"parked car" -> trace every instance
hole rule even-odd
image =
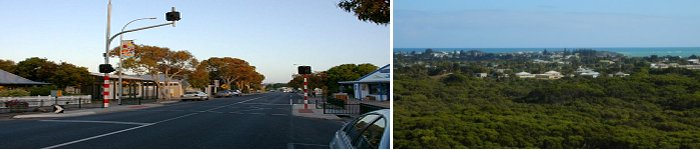
[[[390,137],[390,109],[383,109],[364,114],[343,126],[340,130],[336,131],[334,136],[329,145],[330,148],[335,149],[390,149]]]
[[[236,91],[231,91],[233,96],[242,96],[241,93],[241,91],[239,90],[234,90]]]
[[[209,100],[209,95],[206,93],[199,91],[195,91],[197,92],[185,92],[185,94],[180,98],[183,100]]]
[[[234,95],[235,94],[231,91],[227,90],[220,90],[222,91],[218,91],[215,95],[215,97],[230,97]]]

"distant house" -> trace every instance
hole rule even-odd
[[[575,72],[579,74],[581,76],[590,76],[594,78],[596,78],[601,74],[598,72],[594,71],[591,69],[584,68],[580,66],[579,67]]]
[[[47,85],[51,83],[38,82],[27,79],[8,72],[0,69],[0,90],[2,90],[6,88],[9,89],[13,89],[19,87],[24,87],[40,85]]]
[[[536,76],[532,74],[527,72],[518,72],[520,73],[516,73],[515,75],[520,78],[533,78]]]
[[[700,64],[700,59],[688,59],[687,61],[692,64]]]
[[[487,77],[487,73],[476,73],[475,76],[479,78],[483,78]]]
[[[544,75],[548,78],[546,79],[559,79],[563,77],[563,76],[560,72],[554,71],[553,70],[551,71],[546,72],[542,75]]]
[[[631,74],[627,74],[622,72],[618,72],[614,74],[614,76],[619,77],[625,77],[630,75]]]

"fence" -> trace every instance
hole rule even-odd
[[[91,95],[80,95],[76,96],[64,96],[56,98],[51,96],[37,96],[15,97],[0,97],[0,108],[7,108],[7,106],[5,106],[5,102],[9,101],[16,100],[24,102],[27,102],[29,107],[39,107],[50,106],[56,104],[62,105],[79,104],[88,104],[92,103],[91,99]]]
[[[360,114],[360,104],[344,104],[341,106],[335,104],[329,103],[322,103],[323,109],[323,113],[326,114],[348,115],[353,115]]]
[[[383,109],[388,109],[383,107],[372,105],[361,103],[348,103],[347,101],[338,99],[330,98],[326,101],[316,105],[318,106],[322,106],[324,114],[351,115],[357,115],[362,114],[373,111]]]

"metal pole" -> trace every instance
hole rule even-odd
[[[111,40],[110,39],[110,29],[111,11],[112,7],[111,0],[109,0],[108,7],[107,20],[106,39],[106,46],[104,56],[104,62],[105,64],[109,64],[109,44]],[[109,97],[108,99],[110,85],[109,80],[108,73],[104,73],[103,84],[103,108],[105,108],[109,107]]]
[[[123,55],[122,57],[121,52],[123,49],[123,45],[120,45],[119,48],[119,61],[118,74],[119,82],[118,80],[119,87],[119,91],[117,99],[118,99],[118,104],[121,105],[122,105],[121,97],[123,96],[122,74],[122,67]],[[140,20],[149,19],[157,19],[154,17],[150,18],[142,18],[133,20],[124,25],[121,31],[122,32],[124,32],[125,28],[130,24],[133,22]],[[123,42],[123,35],[124,34],[120,35],[120,43]]]

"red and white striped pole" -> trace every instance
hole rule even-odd
[[[303,74],[304,80],[304,109],[308,109],[308,93],[307,88],[308,90],[307,74]]]
[[[104,74],[104,78],[103,87],[104,91],[103,92],[103,107],[105,108],[109,107],[109,97],[110,91],[109,93],[110,84],[110,80],[108,74]]]

